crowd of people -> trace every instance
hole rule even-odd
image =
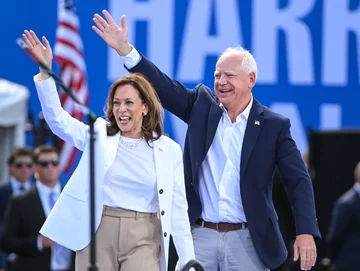
[[[62,190],[59,178],[61,172],[60,168],[58,151],[52,146],[46,145],[41,145],[33,150],[26,148],[15,148],[8,160],[8,165],[11,176],[9,182],[5,182],[0,188],[0,219],[1,233],[2,267],[6,267],[8,271],[25,270],[74,270],[74,252],[60,245],[40,234],[39,231],[45,221]]]

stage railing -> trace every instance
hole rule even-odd
[[[202,265],[201,265],[199,261],[192,259],[194,260],[189,260],[181,269],[180,271],[189,271],[192,267],[197,271],[205,271],[205,270]]]

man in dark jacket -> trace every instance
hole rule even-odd
[[[0,187],[0,236],[2,231],[5,211],[7,207],[9,199],[12,195],[16,195],[20,193],[28,190],[31,188],[32,184],[30,180],[33,173],[33,154],[32,150],[26,147],[20,147],[14,149],[10,155],[7,161],[8,166],[10,175],[10,179],[4,183]],[[0,252],[0,268],[7,266],[7,271],[15,258],[15,254],[6,255]]]
[[[355,185],[337,200],[334,205],[329,231],[327,236],[327,240],[330,248],[332,264],[335,266],[336,271],[349,271],[358,270],[360,265],[360,161],[355,168],[354,173]]]
[[[4,226],[1,238],[1,244],[4,251],[8,253],[16,253],[16,258],[12,265],[12,271],[21,271],[25,270],[32,271],[61,271],[74,270],[74,253],[67,249],[60,246],[49,239],[39,234],[40,229],[45,221],[62,189],[58,179],[60,173],[59,156],[57,151],[54,147],[44,145],[37,147],[34,151],[34,167],[36,178],[36,184],[30,190],[20,194],[11,198],[5,213]]]

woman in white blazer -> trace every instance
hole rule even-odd
[[[95,212],[98,264],[101,270],[119,270],[123,271],[142,270],[167,270],[168,260],[169,238],[172,234],[179,257],[178,268],[195,257],[187,212],[187,205],[184,184],[182,154],[180,146],[162,134],[162,108],[154,90],[145,78],[136,74],[122,77],[111,86],[106,111],[108,122],[99,117],[95,123],[96,138],[95,143]],[[79,164],[68,182],[42,228],[40,233],[56,242],[76,252],[76,270],[85,270],[88,264],[90,236],[89,191],[89,126],[71,117],[61,106],[55,83],[46,71],[40,68],[40,74],[33,77],[45,119],[53,133],[83,151]],[[32,53],[42,62],[51,68],[52,60],[52,49],[44,36],[41,43],[33,31],[25,31],[23,36]]]

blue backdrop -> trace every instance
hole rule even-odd
[[[200,81],[212,87],[214,66],[218,55],[228,46],[242,45],[253,53],[258,64],[259,76],[253,93],[260,102],[289,117],[292,123],[292,132],[302,152],[307,149],[306,129],[310,126],[314,129],[334,129],[359,127],[360,121],[356,110],[360,96],[359,89],[359,74],[360,46],[358,45],[360,32],[360,13],[359,0],[250,0],[246,1],[222,0],[77,0],[76,4],[79,15],[89,82],[90,106],[97,115],[103,116],[103,107],[110,84],[124,72],[121,61],[91,29],[93,15],[106,7],[118,22],[122,14],[126,14],[132,43],[170,76],[193,88]],[[0,31],[1,42],[0,59],[0,77],[27,86],[31,92],[29,111],[38,114],[40,107],[31,77],[38,72],[37,66],[16,44],[16,39],[21,36],[24,29],[34,29],[40,36],[45,34],[53,46],[57,24],[57,0],[14,0],[1,2]],[[186,126],[167,113],[165,129],[170,136],[182,143]]]

